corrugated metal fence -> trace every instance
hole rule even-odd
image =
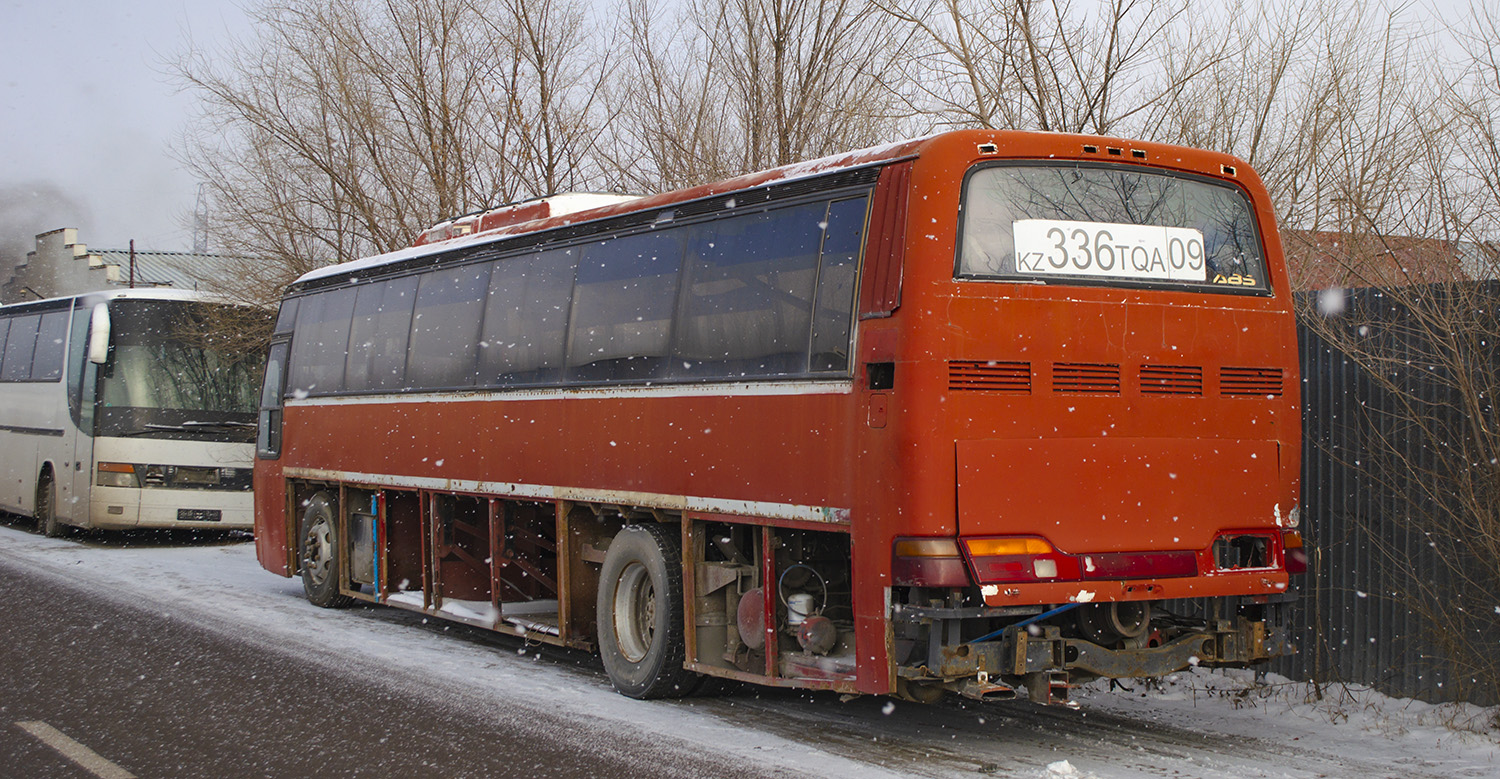
[[[1395,298],[1375,290],[1343,291],[1341,312],[1320,312],[1315,292],[1298,300],[1305,319],[1299,325],[1304,411],[1303,528],[1310,544],[1310,568],[1300,585],[1301,602],[1292,624],[1299,655],[1278,662],[1273,670],[1293,678],[1369,685],[1391,695],[1434,701],[1466,699],[1485,704],[1500,702],[1492,680],[1465,665],[1451,645],[1465,637],[1500,654],[1500,616],[1471,613],[1476,606],[1500,614],[1500,593],[1465,590],[1500,578],[1492,573],[1500,560],[1470,559],[1455,566],[1452,555],[1465,553],[1465,545],[1443,539],[1444,518],[1452,507],[1438,484],[1444,468],[1453,468],[1455,440],[1466,421],[1453,405],[1452,381],[1441,361],[1431,359],[1433,344],[1410,325],[1410,312]],[[1374,353],[1379,364],[1351,359],[1330,338]],[[1487,359],[1491,378],[1497,365],[1492,352]],[[1421,294],[1445,296],[1442,287]]]

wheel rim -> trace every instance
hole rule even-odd
[[[327,519],[319,516],[309,526],[304,542],[303,566],[314,584],[320,585],[328,578],[332,551],[331,527]]]
[[[656,599],[654,585],[645,566],[638,562],[631,562],[620,574],[615,589],[613,613],[616,643],[621,653],[628,662],[637,663],[645,658],[654,640],[656,615]]]

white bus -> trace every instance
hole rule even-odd
[[[250,529],[253,525],[252,474],[257,394],[264,365],[264,349],[238,347],[209,335],[208,323],[223,322],[224,305],[201,293],[172,290],[119,290],[0,306],[0,510],[36,518],[37,528],[49,536],[61,535],[70,527],[111,529],[144,528]]]

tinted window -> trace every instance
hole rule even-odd
[[[812,328],[811,370],[815,372],[846,372],[849,366],[849,349],[859,256],[864,239],[867,197],[833,202],[829,207],[826,232],[823,241],[817,296],[817,306]]]
[[[273,344],[270,348],[266,365],[259,407],[257,446],[257,454],[263,458],[274,458],[279,456],[281,446],[283,371],[287,358],[288,344],[283,341]]]
[[[826,204],[818,203],[704,223],[691,229],[684,281],[682,315],[678,322],[671,371],[675,376],[724,378],[802,374],[807,370],[808,336],[818,264],[818,254],[826,221]]]
[[[658,377],[666,360],[683,249],[683,229],[667,229],[587,245],[580,260],[569,333],[568,378],[580,381],[624,381]]]
[[[0,378],[3,378],[3,368],[4,354],[6,350],[7,336],[10,326],[10,317],[0,317]]]
[[[416,277],[406,277],[363,286],[358,289],[352,323],[346,373],[345,388],[350,391],[398,389],[403,385],[412,312],[418,282]]]
[[[480,343],[480,374],[482,383],[501,386],[551,383],[558,380],[564,360],[567,324],[579,249],[565,249],[502,260],[496,264],[491,277]]]
[[[1121,285],[1162,284],[1222,292],[1267,290],[1264,262],[1250,201],[1243,192],[1229,184],[1123,167],[1076,164],[996,165],[975,170],[965,183],[958,269],[959,277],[1026,279],[1030,282]]]
[[[489,278],[490,265],[473,265],[427,273],[421,277],[411,324],[411,337],[406,369],[406,384],[415,388],[472,386],[475,382],[478,335]]]
[[[0,378],[9,381],[22,381],[29,380],[32,360],[41,315],[35,315],[12,317],[4,355],[3,365],[0,369]]]
[[[317,294],[301,299],[290,361],[290,392],[297,394],[338,392],[342,387],[350,324],[356,293],[355,288],[343,288]]]
[[[375,321],[382,303],[385,281],[357,287],[354,309],[352,315],[346,363],[344,386],[346,390],[355,391],[370,389],[371,362],[375,345],[374,338]]]
[[[83,393],[84,376],[89,375],[88,381],[92,382],[94,374],[92,363],[88,362],[86,353],[88,333],[91,325],[91,308],[80,305],[73,310],[67,365],[67,389],[69,400],[71,417],[80,430],[92,431],[92,403],[89,404],[88,414],[84,414]]]
[[[291,331],[295,322],[298,306],[298,299],[283,300],[280,307],[274,326],[274,332],[279,334]]]
[[[31,379],[36,380],[54,381],[61,379],[66,342],[69,315],[69,311],[52,311],[42,315],[31,367]]]

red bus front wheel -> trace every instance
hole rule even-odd
[[[307,501],[300,526],[300,566],[304,592],[308,601],[323,608],[342,608],[351,604],[353,600],[339,592],[342,563],[335,511],[335,502],[327,492],[319,492]]]

